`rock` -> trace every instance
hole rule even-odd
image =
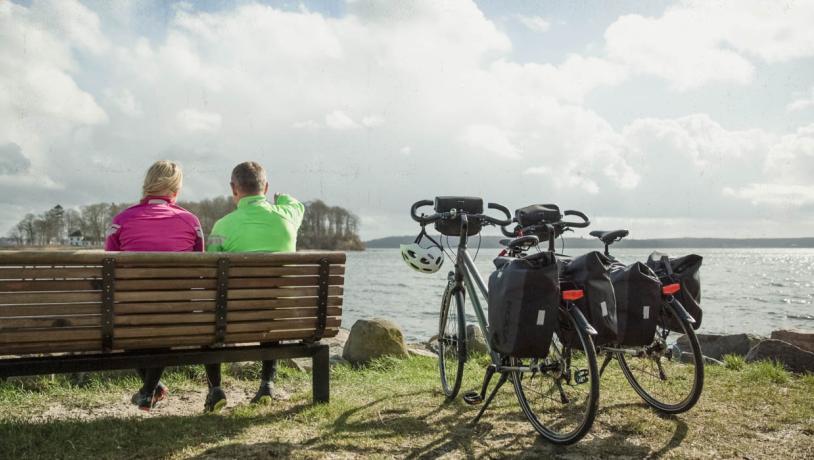
[[[365,363],[375,358],[387,355],[405,358],[409,356],[402,331],[394,322],[384,319],[358,320],[352,327],[343,351],[343,358],[354,364]]]
[[[780,340],[789,343],[809,352],[814,352],[814,332],[808,332],[797,330],[776,330],[771,333],[771,339]]]
[[[439,355],[422,347],[421,348],[415,347],[408,347],[408,353],[412,356],[426,357],[435,358]]]
[[[761,337],[750,334],[732,334],[728,335],[714,334],[697,334],[703,356],[717,360],[721,360],[724,355],[731,354],[745,356],[753,346],[760,342]],[[677,345],[685,352],[690,350],[689,342],[686,336],[680,336],[677,341]]]
[[[231,362],[225,364],[228,373],[235,378],[245,380],[249,380],[258,378],[260,371],[260,364],[257,362]]]
[[[329,359],[330,363],[331,366],[340,365],[346,365],[351,364],[340,355],[342,354],[332,354]]]
[[[466,326],[466,343],[468,354],[488,354],[489,350],[482,332],[478,326],[474,324],[470,324]]]
[[[320,342],[328,345],[332,348],[336,347],[343,348],[348,339],[350,333],[351,332],[344,328],[340,328],[336,336],[328,338],[323,338]]]
[[[759,343],[748,352],[745,359],[747,363],[764,360],[771,360],[776,361],[784,365],[788,370],[796,372],[814,372],[814,353],[806,351],[792,344],[782,341],[774,339],[767,339]]]

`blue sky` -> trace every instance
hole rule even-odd
[[[443,194],[473,194],[517,208],[535,202],[552,202],[586,211],[599,227],[628,227],[636,237],[701,236],[811,236],[814,214],[814,2],[727,1],[517,2],[454,0],[395,2],[372,0],[309,2],[202,1],[196,2],[64,0],[0,2],[0,194],[0,233],[7,231],[27,212],[40,212],[54,204],[72,207],[99,201],[136,201],[143,172],[156,158],[179,160],[187,173],[182,198],[194,199],[227,194],[228,171],[240,160],[257,159],[271,170],[271,187],[306,200],[318,198],[350,208],[361,217],[363,238],[413,232],[405,211],[412,201]]]

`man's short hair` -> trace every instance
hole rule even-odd
[[[241,192],[247,194],[263,194],[267,181],[266,174],[264,168],[259,164],[253,161],[249,161],[238,164],[232,171],[231,180],[232,184]]]

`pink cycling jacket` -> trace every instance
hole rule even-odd
[[[190,212],[175,204],[172,197],[147,196],[140,203],[125,210],[115,216],[106,234],[105,250],[109,251],[174,252],[204,251],[204,241],[202,229],[198,218]]]

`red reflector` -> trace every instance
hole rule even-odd
[[[573,301],[578,300],[584,297],[584,291],[582,290],[567,290],[562,292],[562,298],[565,300],[569,301]]]
[[[678,283],[674,283],[667,285],[663,286],[663,294],[666,295],[672,295],[679,291],[680,289],[680,284]]]

